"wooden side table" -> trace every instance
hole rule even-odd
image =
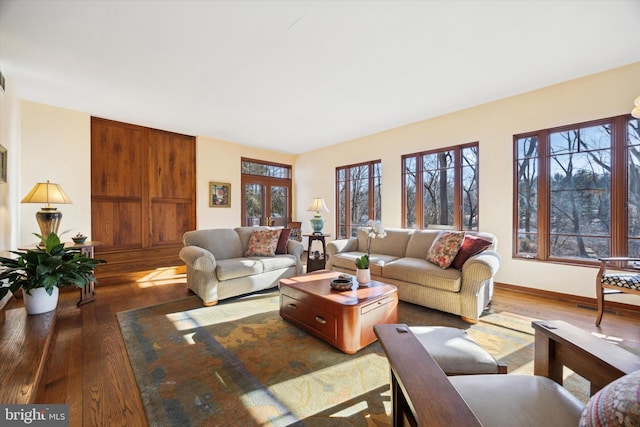
[[[311,272],[324,269],[326,264],[325,237],[330,237],[330,234],[314,234],[304,234],[305,237],[308,237],[308,247],[307,272]],[[317,241],[321,242],[322,247],[322,251],[319,257],[314,256],[311,250],[313,241]]]
[[[91,281],[82,287],[80,291],[80,299],[76,305],[79,306],[86,304],[95,300],[95,282]],[[65,248],[71,248],[80,249],[81,253],[88,258],[94,258],[94,249],[98,242],[86,241],[80,244],[72,242],[65,243]]]

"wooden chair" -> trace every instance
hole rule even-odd
[[[302,232],[301,227],[302,223],[300,222],[289,222],[287,226],[287,228],[291,228],[291,233],[289,239],[292,240],[296,240],[300,242],[302,241]]]
[[[578,425],[577,419],[583,405],[562,386],[564,366],[591,382],[591,395],[618,378],[640,369],[640,357],[563,321],[534,321],[535,341],[534,375],[479,375],[447,376],[426,349],[410,331],[405,331],[407,325],[389,324],[374,325],[374,331],[389,361],[391,372],[392,416],[393,426],[431,427],[450,426],[478,427],[484,425],[502,426],[525,425]],[[516,423],[514,411],[519,417]]]
[[[596,278],[596,294],[598,311],[595,323],[600,326],[604,311],[605,295],[625,293],[640,295],[640,273],[607,272],[607,268],[619,270],[628,266],[629,263],[634,263],[640,261],[640,258],[620,257],[607,257],[603,258],[599,258],[601,265]]]

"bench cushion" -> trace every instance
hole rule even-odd
[[[494,357],[467,335],[465,331],[457,328],[440,326],[414,326],[409,328],[419,341],[436,361],[444,372],[448,375],[473,374],[498,374],[498,364]]]
[[[492,427],[535,426],[556,427],[577,426],[584,404],[563,387],[547,377],[509,374],[510,375],[493,375],[489,378],[485,375],[477,375],[449,377],[451,382],[483,425]]]

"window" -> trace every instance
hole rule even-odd
[[[241,162],[243,195],[242,204],[242,224],[248,226],[266,225],[271,226],[286,226],[291,220],[290,216],[291,208],[291,192],[292,188],[291,177],[291,166],[250,159],[242,158]]]
[[[478,142],[412,154],[402,156],[403,228],[444,228],[464,230],[478,230]]]
[[[640,256],[640,144],[639,121],[627,115],[614,118],[550,129],[514,136],[515,170],[514,250],[517,257],[563,262],[588,263],[605,256]]]
[[[366,225],[368,219],[381,220],[381,160],[336,168],[336,176],[337,238],[345,238],[356,235],[358,228]]]

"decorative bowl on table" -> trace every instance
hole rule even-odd
[[[87,238],[87,236],[79,235],[75,235],[77,236],[73,236],[72,239],[76,244],[81,244],[85,242]]]
[[[353,285],[353,283],[350,277],[346,278],[342,277],[339,277],[335,279],[330,283],[331,288],[335,290],[342,291],[348,290],[352,289]]]

